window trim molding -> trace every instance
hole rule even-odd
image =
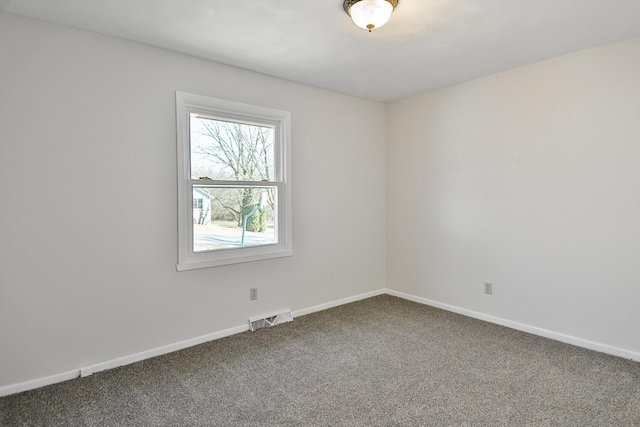
[[[292,244],[291,157],[291,113],[287,111],[176,91],[177,174],[178,230],[178,260],[176,266],[177,271],[189,270],[262,260],[289,256],[293,255]],[[274,140],[274,181],[270,181],[268,185],[278,185],[278,218],[277,223],[278,243],[267,245],[225,249],[216,251],[200,252],[193,252],[193,182],[190,169],[190,123],[189,118],[191,113],[199,113],[225,119],[251,123],[273,125],[275,129]],[[198,181],[201,185],[207,182]],[[242,184],[241,180],[234,183]]]

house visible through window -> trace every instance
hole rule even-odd
[[[287,112],[177,92],[179,195],[179,252],[178,269],[189,269],[291,255],[291,246],[289,162],[289,128],[290,116]],[[184,205],[193,207],[188,213]]]

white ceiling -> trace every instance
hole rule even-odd
[[[342,8],[342,0],[0,0],[0,11],[40,19],[132,40],[317,87],[379,101],[394,100],[582,49],[640,36],[640,0],[401,0],[387,25],[370,33],[356,27]]]

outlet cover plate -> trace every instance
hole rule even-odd
[[[485,294],[492,294],[492,283],[490,282],[485,282],[484,285],[484,290]]]

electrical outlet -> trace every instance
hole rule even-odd
[[[258,296],[258,289],[256,288],[250,288],[250,300],[257,300]]]
[[[492,283],[490,282],[485,282],[484,285],[484,290],[485,294],[492,294]]]

